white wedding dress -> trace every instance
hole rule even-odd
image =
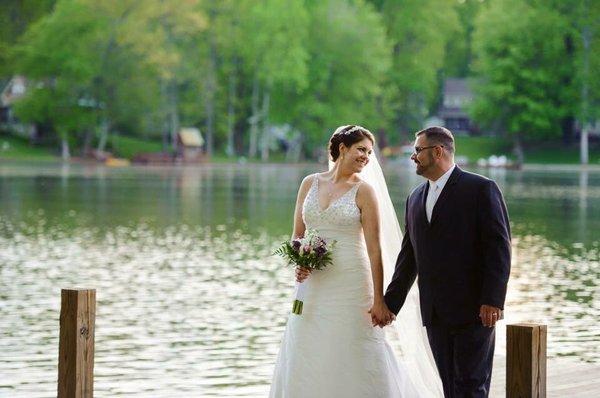
[[[333,240],[337,242],[333,252],[333,264],[322,270],[313,272],[305,282],[306,286],[302,316],[290,314],[275,367],[270,394],[270,398],[294,398],[369,397],[410,398],[428,395],[420,388],[416,387],[405,364],[397,361],[392,349],[386,340],[384,330],[371,324],[369,310],[373,302],[373,288],[370,265],[360,219],[360,211],[354,201],[359,185],[355,186],[325,209],[321,209],[318,200],[319,179],[315,176],[302,208],[303,219],[307,229],[313,229],[328,241]]]

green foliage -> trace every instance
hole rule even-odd
[[[332,251],[337,243],[334,241],[327,243],[315,233],[317,232],[311,230],[307,232],[305,237],[301,239],[296,239],[292,242],[288,241],[283,242],[279,248],[273,253],[282,257],[287,260],[288,264],[297,267],[301,267],[309,269],[318,270],[325,268],[333,263]]]
[[[464,0],[455,2],[455,8],[459,23],[458,25],[449,35],[446,42],[446,53],[444,61],[443,72],[444,76],[459,77],[463,78],[469,76],[471,72],[472,52],[472,39],[474,28],[475,19],[477,15],[484,3],[480,0]]]
[[[25,139],[0,133],[0,159],[13,159],[43,161],[52,161],[56,159],[56,155],[47,149],[33,146]]]
[[[257,76],[259,80],[267,85],[280,84],[299,91],[306,87],[308,54],[304,44],[308,34],[308,14],[302,2],[290,2],[286,0],[266,0],[262,1],[246,1],[247,14],[240,16],[241,29],[244,35],[244,45],[239,48],[241,57],[244,61],[249,74]]]
[[[361,1],[349,2],[338,0],[309,3],[310,20],[309,33],[306,45],[310,60],[308,64],[308,87],[300,93],[289,90],[282,90],[276,94],[276,112],[280,121],[285,115],[294,127],[305,133],[305,139],[309,148],[323,148],[333,130],[339,125],[354,123],[369,126],[375,130],[386,122],[380,119],[376,101],[382,93],[385,74],[390,66],[389,44],[387,42],[380,15],[369,5]]]
[[[115,156],[129,159],[133,158],[136,154],[143,153],[159,152],[163,150],[162,142],[117,135],[111,135],[109,142],[109,148],[111,152],[115,154]]]
[[[457,136],[455,139],[457,156],[466,156],[470,162],[475,162],[481,158],[487,158],[492,155],[510,155],[511,151],[511,142],[505,138],[501,137],[488,136],[484,137],[473,137]]]
[[[473,118],[486,128],[509,134],[517,139],[536,140],[559,137],[565,120],[576,115],[581,104],[580,96],[582,81],[578,80],[581,75],[581,48],[577,26],[578,13],[569,13],[551,2],[526,2],[514,0],[497,0],[486,5],[476,20],[476,30],[474,40],[474,50],[477,57],[475,68],[477,76],[475,83],[476,100],[472,108]],[[597,39],[593,45],[598,46]]]
[[[381,2],[381,12],[392,48],[392,66],[389,70],[388,81],[390,106],[392,107],[394,123],[392,132],[399,130],[404,137],[411,136],[411,133],[421,128],[425,118],[435,106],[438,97],[439,81],[438,76],[444,63],[447,39],[459,28],[455,7],[452,3],[446,0],[387,0]]]
[[[546,145],[542,147],[537,146],[533,146],[528,150],[526,152],[527,163],[536,164],[578,164],[580,161],[580,157],[579,148],[573,146],[571,147],[567,147],[555,143],[552,145]],[[589,155],[589,164],[600,165],[600,148],[591,148]]]
[[[10,58],[11,49],[22,35],[30,26],[30,25],[49,12],[54,4],[56,0],[3,0],[0,7],[0,80],[4,77],[8,77],[14,73],[14,66]]]
[[[477,97],[471,112],[479,125],[509,138],[529,140],[557,138],[569,120],[593,120],[600,115],[600,79],[594,79],[600,70],[599,27],[600,3],[592,1],[444,0],[150,0],[6,0],[0,10],[0,79],[14,73],[24,74],[30,81],[27,95],[14,109],[21,120],[42,124],[64,142],[83,143],[81,137],[96,134],[94,142],[111,144],[112,136],[172,140],[179,126],[200,126],[206,138],[209,130],[217,150],[232,142],[241,154],[273,125],[286,124],[301,135],[303,153],[311,157],[322,151],[333,129],[343,123],[361,123],[394,145],[421,128],[425,118],[436,112],[441,97],[440,88],[445,77],[470,77]],[[590,37],[590,50],[584,52],[583,37]]]

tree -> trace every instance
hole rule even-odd
[[[483,0],[464,0],[455,2],[454,6],[458,20],[457,26],[450,33],[447,37],[446,42],[444,65],[442,69],[444,76],[467,78],[471,73],[471,68],[473,56],[472,51],[472,42],[475,19],[484,4]]]
[[[392,65],[389,71],[388,82],[395,89],[388,95],[393,114],[393,124],[391,128],[405,134],[421,128],[425,117],[436,107],[440,80],[439,76],[444,63],[448,38],[458,31],[458,21],[454,4],[445,0],[382,0],[376,2],[381,13],[392,48]]]
[[[182,55],[193,41],[194,35],[204,27],[203,15],[196,0],[176,1],[155,0],[142,3],[135,0],[106,0],[99,2],[88,0],[59,0],[53,12],[31,26],[16,49],[14,59],[22,72],[42,86],[44,90],[32,90],[24,102],[16,110],[30,121],[45,121],[62,137],[63,147],[69,142],[68,135],[86,131],[85,144],[89,145],[91,135],[97,130],[98,150],[104,151],[110,131],[125,130],[134,134],[169,122],[171,137],[177,131],[179,112],[177,100],[178,83],[190,76],[182,66],[184,60],[193,64],[197,59],[186,58]],[[73,112],[85,108],[85,113],[89,115],[91,106],[95,119],[91,125],[70,125],[63,129],[60,115],[66,114],[74,120],[81,120],[64,111],[66,106],[71,106]],[[48,111],[59,104],[64,112]],[[54,102],[41,106],[45,100]],[[52,90],[52,95],[47,95],[45,90]],[[29,104],[38,104],[28,110]]]
[[[80,100],[88,97],[91,80],[98,72],[98,59],[93,48],[88,47],[85,38],[95,36],[100,26],[87,12],[85,8],[79,4],[67,1],[57,4],[54,12],[41,19],[28,30],[23,37],[22,43],[17,49],[14,55],[18,62],[17,71],[39,81],[33,86],[24,100],[16,105],[16,114],[25,121],[51,124],[60,138],[63,158],[67,159],[70,155],[69,136],[81,129],[90,127],[92,122],[89,109],[82,106]]]
[[[565,61],[565,44],[563,39],[569,27],[562,15],[553,9],[517,0],[497,0],[484,9],[478,17],[474,36],[475,70],[478,81],[474,88],[476,97],[472,109],[473,118],[481,125],[512,137],[518,161],[523,162],[523,140],[556,137],[560,135],[560,123],[565,114],[571,111],[568,99],[573,98],[573,87],[563,87],[558,83],[566,80],[573,72],[572,63]]]
[[[598,50],[600,46],[598,38],[598,29],[600,25],[600,4],[585,0],[578,5],[575,21],[576,30],[581,39],[581,55],[578,70],[579,81],[581,89],[581,103],[579,109],[579,118],[581,127],[580,150],[580,160],[582,164],[587,164],[589,160],[588,135],[592,120],[596,120],[600,113],[600,85],[597,79],[592,79],[591,71],[594,70],[597,74],[600,70],[600,58]],[[597,51],[591,51],[594,47]]]
[[[197,78],[200,61],[196,43],[207,27],[208,21],[200,0],[151,0],[141,3],[136,1],[131,4],[130,10],[117,32],[119,45],[136,57],[159,84],[159,100],[158,119],[163,121],[163,139],[174,148],[176,144],[176,135],[180,126],[180,87],[191,86]],[[107,13],[117,7],[107,7],[103,6],[103,11]],[[200,105],[198,99],[199,95],[196,95],[196,109]],[[212,144],[212,134],[207,140]],[[198,115],[200,111],[193,112]]]
[[[565,38],[565,42],[570,43],[571,48],[570,55],[575,67],[572,83],[579,93],[580,100],[576,101],[573,114],[569,115],[572,120],[578,120],[580,129],[580,158],[582,164],[587,164],[589,159],[588,138],[589,129],[593,123],[600,115],[600,81],[592,78],[594,71],[596,76],[600,70],[600,41],[598,37],[598,30],[600,26],[600,3],[587,0],[568,0],[561,2],[554,2],[556,7],[569,22],[571,29]]]
[[[377,104],[377,100],[384,90],[383,83],[390,64],[390,50],[380,16],[371,5],[361,1],[350,2],[337,0],[307,2],[310,17],[306,47],[309,58],[306,89],[299,91],[294,87],[281,86],[274,92],[273,119],[280,121],[287,121],[293,128],[302,132],[304,144],[308,150],[315,148],[322,149],[333,129],[341,124],[361,124],[375,130],[388,122],[381,119]]]
[[[3,0],[0,9],[0,77],[12,75],[14,72],[9,56],[10,50],[30,25],[51,11],[56,0]]]
[[[245,43],[240,49],[244,67],[252,80],[250,127],[248,157],[255,157],[261,144],[261,158],[267,161],[270,142],[269,132],[271,120],[271,109],[278,106],[272,102],[282,98],[273,96],[275,90],[301,91],[306,87],[308,54],[304,44],[308,35],[308,15],[303,2],[291,2],[284,0],[275,0],[257,1],[253,0],[246,4],[247,14],[240,17],[241,28],[245,35]],[[262,138],[259,143],[260,124],[262,124]]]

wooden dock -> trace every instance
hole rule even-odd
[[[590,364],[563,358],[546,358],[547,326],[538,324],[507,324],[507,349],[503,356],[500,352],[495,356],[491,390],[491,398],[585,398],[600,397],[600,364]],[[62,289],[61,294],[61,305],[58,374],[58,398],[93,398],[94,339],[96,307],[96,289]],[[507,392],[507,378],[510,386]]]
[[[565,358],[547,358],[547,398],[596,398],[600,397],[600,364],[592,364]],[[502,355],[497,355],[494,359],[494,365],[490,398],[502,398],[506,397],[506,356]]]

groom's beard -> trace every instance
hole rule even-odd
[[[425,165],[421,162],[417,161],[415,162],[416,166],[416,174],[418,175],[425,176],[426,178],[427,171],[431,169],[433,166],[433,159],[427,159]]]

